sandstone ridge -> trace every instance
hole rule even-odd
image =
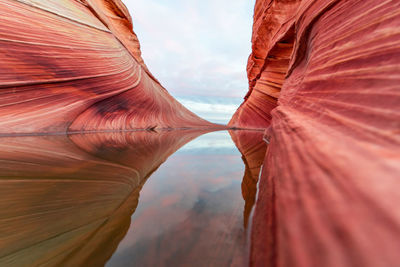
[[[212,125],[186,109],[169,94],[151,74],[141,58],[139,41],[133,31],[131,18],[126,8],[120,0],[61,0],[57,1],[45,0],[5,0],[0,3],[0,89],[2,96],[0,100],[0,135],[39,133],[55,133],[83,131],[120,130],[155,128],[207,127]]]
[[[399,188],[400,158],[400,1],[352,0],[256,0],[251,53],[248,63],[249,92],[228,125],[238,127],[267,129],[264,137],[269,143],[260,178],[258,196],[254,211],[251,239],[250,262],[252,266],[396,266],[400,265],[398,254],[400,247],[400,213],[396,205],[400,200]]]

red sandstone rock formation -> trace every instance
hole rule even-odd
[[[0,134],[42,133],[93,130],[123,130],[137,128],[199,127],[211,125],[186,109],[169,95],[166,91],[150,73],[141,58],[138,39],[132,30],[132,22],[127,10],[120,0],[5,0],[0,2]]]
[[[259,186],[259,197],[256,204],[251,236],[251,266],[400,266],[400,212],[396,205],[400,202],[400,92],[400,1],[354,0],[295,0],[289,1],[257,0],[254,17],[253,41],[253,52],[249,59],[248,72],[250,89],[245,101],[231,120],[230,125],[240,127],[269,128],[266,136],[270,141]]]

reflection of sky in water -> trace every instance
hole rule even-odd
[[[243,213],[244,201],[241,194],[241,183],[244,171],[244,166],[240,155],[233,143],[227,131],[206,134],[187,144],[176,153],[171,156],[147,181],[140,193],[139,205],[132,217],[131,227],[107,266],[128,266],[133,263],[137,266],[202,266],[207,265],[209,259],[214,264],[225,266],[232,261],[238,263],[242,262],[244,251],[244,244]]]
[[[193,141],[188,143],[178,150],[177,154],[199,154],[203,155],[218,154],[237,155],[240,156],[240,154],[236,147],[233,143],[227,131],[216,131],[218,132],[213,132],[203,135],[199,137]]]

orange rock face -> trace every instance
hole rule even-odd
[[[42,0],[6,0],[0,2],[0,91],[2,95],[0,99],[0,134],[42,133],[93,130],[123,130],[137,128],[199,127],[211,125],[186,109],[169,95],[148,70],[141,57],[138,39],[132,29],[132,22],[127,10],[120,0],[111,1],[101,0],[62,0],[58,1]]]
[[[249,83],[249,91],[245,97],[245,101],[236,112],[229,123],[231,126],[253,128],[264,128],[268,127],[271,121],[271,111],[277,106],[277,102],[288,68],[290,57],[293,51],[294,37],[294,15],[299,6],[300,1],[270,1],[256,1],[256,5],[254,11],[254,20],[252,42],[252,53],[249,58],[247,68]]]
[[[396,205],[400,200],[399,186],[400,160],[400,30],[400,1],[352,0],[324,0],[280,1],[258,0],[255,7],[253,37],[253,52],[249,59],[248,70],[250,89],[245,101],[231,120],[230,125],[239,127],[268,128],[266,136],[270,141],[263,166],[252,228],[251,266],[400,266],[400,212]]]

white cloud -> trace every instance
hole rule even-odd
[[[177,97],[177,100],[190,110],[205,119],[213,122],[223,124],[227,124],[238,107],[242,101],[242,98],[221,97],[217,97],[202,97],[198,98],[194,97]]]
[[[195,95],[244,96],[248,87],[246,73],[247,58],[251,49],[250,42],[254,1],[236,0],[124,0],[132,16],[135,30],[141,42],[143,57],[150,70],[173,95]]]

